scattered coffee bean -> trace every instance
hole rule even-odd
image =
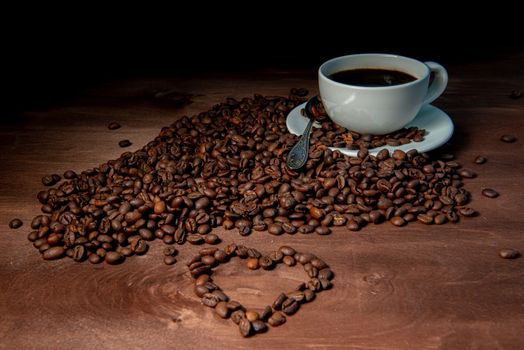
[[[499,194],[496,190],[489,188],[484,188],[481,193],[485,196],[489,198],[495,198],[499,196]]]
[[[107,127],[108,127],[109,130],[115,130],[121,128],[121,125],[119,123],[115,122],[110,122],[112,123],[109,123]]]
[[[125,139],[120,141],[119,140],[118,145],[123,148],[124,148],[128,147],[132,145],[131,141],[127,139]]]
[[[513,135],[509,134],[505,134],[500,137],[501,142],[502,141],[508,143],[512,143],[516,142],[517,138]]]
[[[57,174],[52,174],[50,175],[46,175],[42,177],[41,181],[43,185],[48,186],[52,186],[54,185],[61,180],[61,176]]]
[[[502,248],[499,252],[499,256],[504,259],[514,259],[519,257],[520,256],[520,252],[518,250],[507,248],[503,249]]]
[[[484,157],[479,155],[479,156],[476,157],[474,161],[475,164],[482,164],[486,163],[487,159],[487,158]]]
[[[9,228],[13,229],[17,229],[21,227],[23,224],[22,220],[15,218],[16,219],[12,219],[9,223]]]

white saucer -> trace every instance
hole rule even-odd
[[[421,110],[414,120],[406,126],[406,128],[414,126],[427,131],[422,142],[411,142],[407,144],[396,146],[391,146],[387,145],[368,150],[371,155],[376,155],[382,149],[386,149],[391,152],[398,149],[406,152],[412,149],[416,149],[420,152],[426,152],[438,148],[450,139],[454,130],[454,126],[450,117],[443,110],[431,105],[425,105]],[[286,122],[289,132],[296,135],[301,135],[305,129],[308,119],[301,114],[301,110],[304,108],[306,103],[303,103],[292,110],[287,117]],[[346,155],[354,157],[357,156],[358,150],[351,150],[346,148],[330,147],[330,149],[337,150]],[[320,127],[319,123],[314,123],[313,127]]]

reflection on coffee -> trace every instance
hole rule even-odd
[[[337,72],[328,76],[329,78],[334,81],[344,84],[368,87],[378,87],[391,86],[403,84],[416,80],[417,78],[407,73],[393,70],[377,69],[351,69]]]

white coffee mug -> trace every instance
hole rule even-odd
[[[383,135],[401,129],[413,120],[423,105],[431,103],[443,93],[447,86],[448,76],[444,67],[434,62],[421,62],[411,58],[388,54],[357,54],[334,58],[322,64],[319,69],[318,74],[320,95],[327,113],[334,122],[350,130],[365,134]],[[335,73],[355,69],[375,69],[399,71],[411,75],[415,80],[401,84],[389,86],[359,86],[336,82],[329,77]],[[431,72],[435,74],[431,84],[429,84]]]

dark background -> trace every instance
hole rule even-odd
[[[144,12],[133,15],[101,9],[77,9],[54,13],[34,11],[30,14],[21,11],[5,14],[10,23],[2,22],[2,50],[4,58],[1,70],[4,92],[4,106],[10,110],[37,108],[73,97],[85,88],[112,79],[121,79],[143,75],[198,75],[213,72],[246,72],[267,68],[295,68],[314,69],[327,59],[340,55],[367,52],[384,52],[406,55],[422,60],[433,60],[444,64],[463,63],[490,59],[524,52],[522,28],[518,19],[513,19],[511,14],[519,11],[487,9],[482,17],[481,12],[456,13],[455,9],[423,10],[414,16],[401,11],[385,11],[379,14],[374,10],[328,11],[320,6],[309,8],[307,14],[284,10],[277,5],[251,4],[251,8],[234,15],[220,7],[201,13],[208,6],[203,3],[190,9],[158,9],[154,12]]]

